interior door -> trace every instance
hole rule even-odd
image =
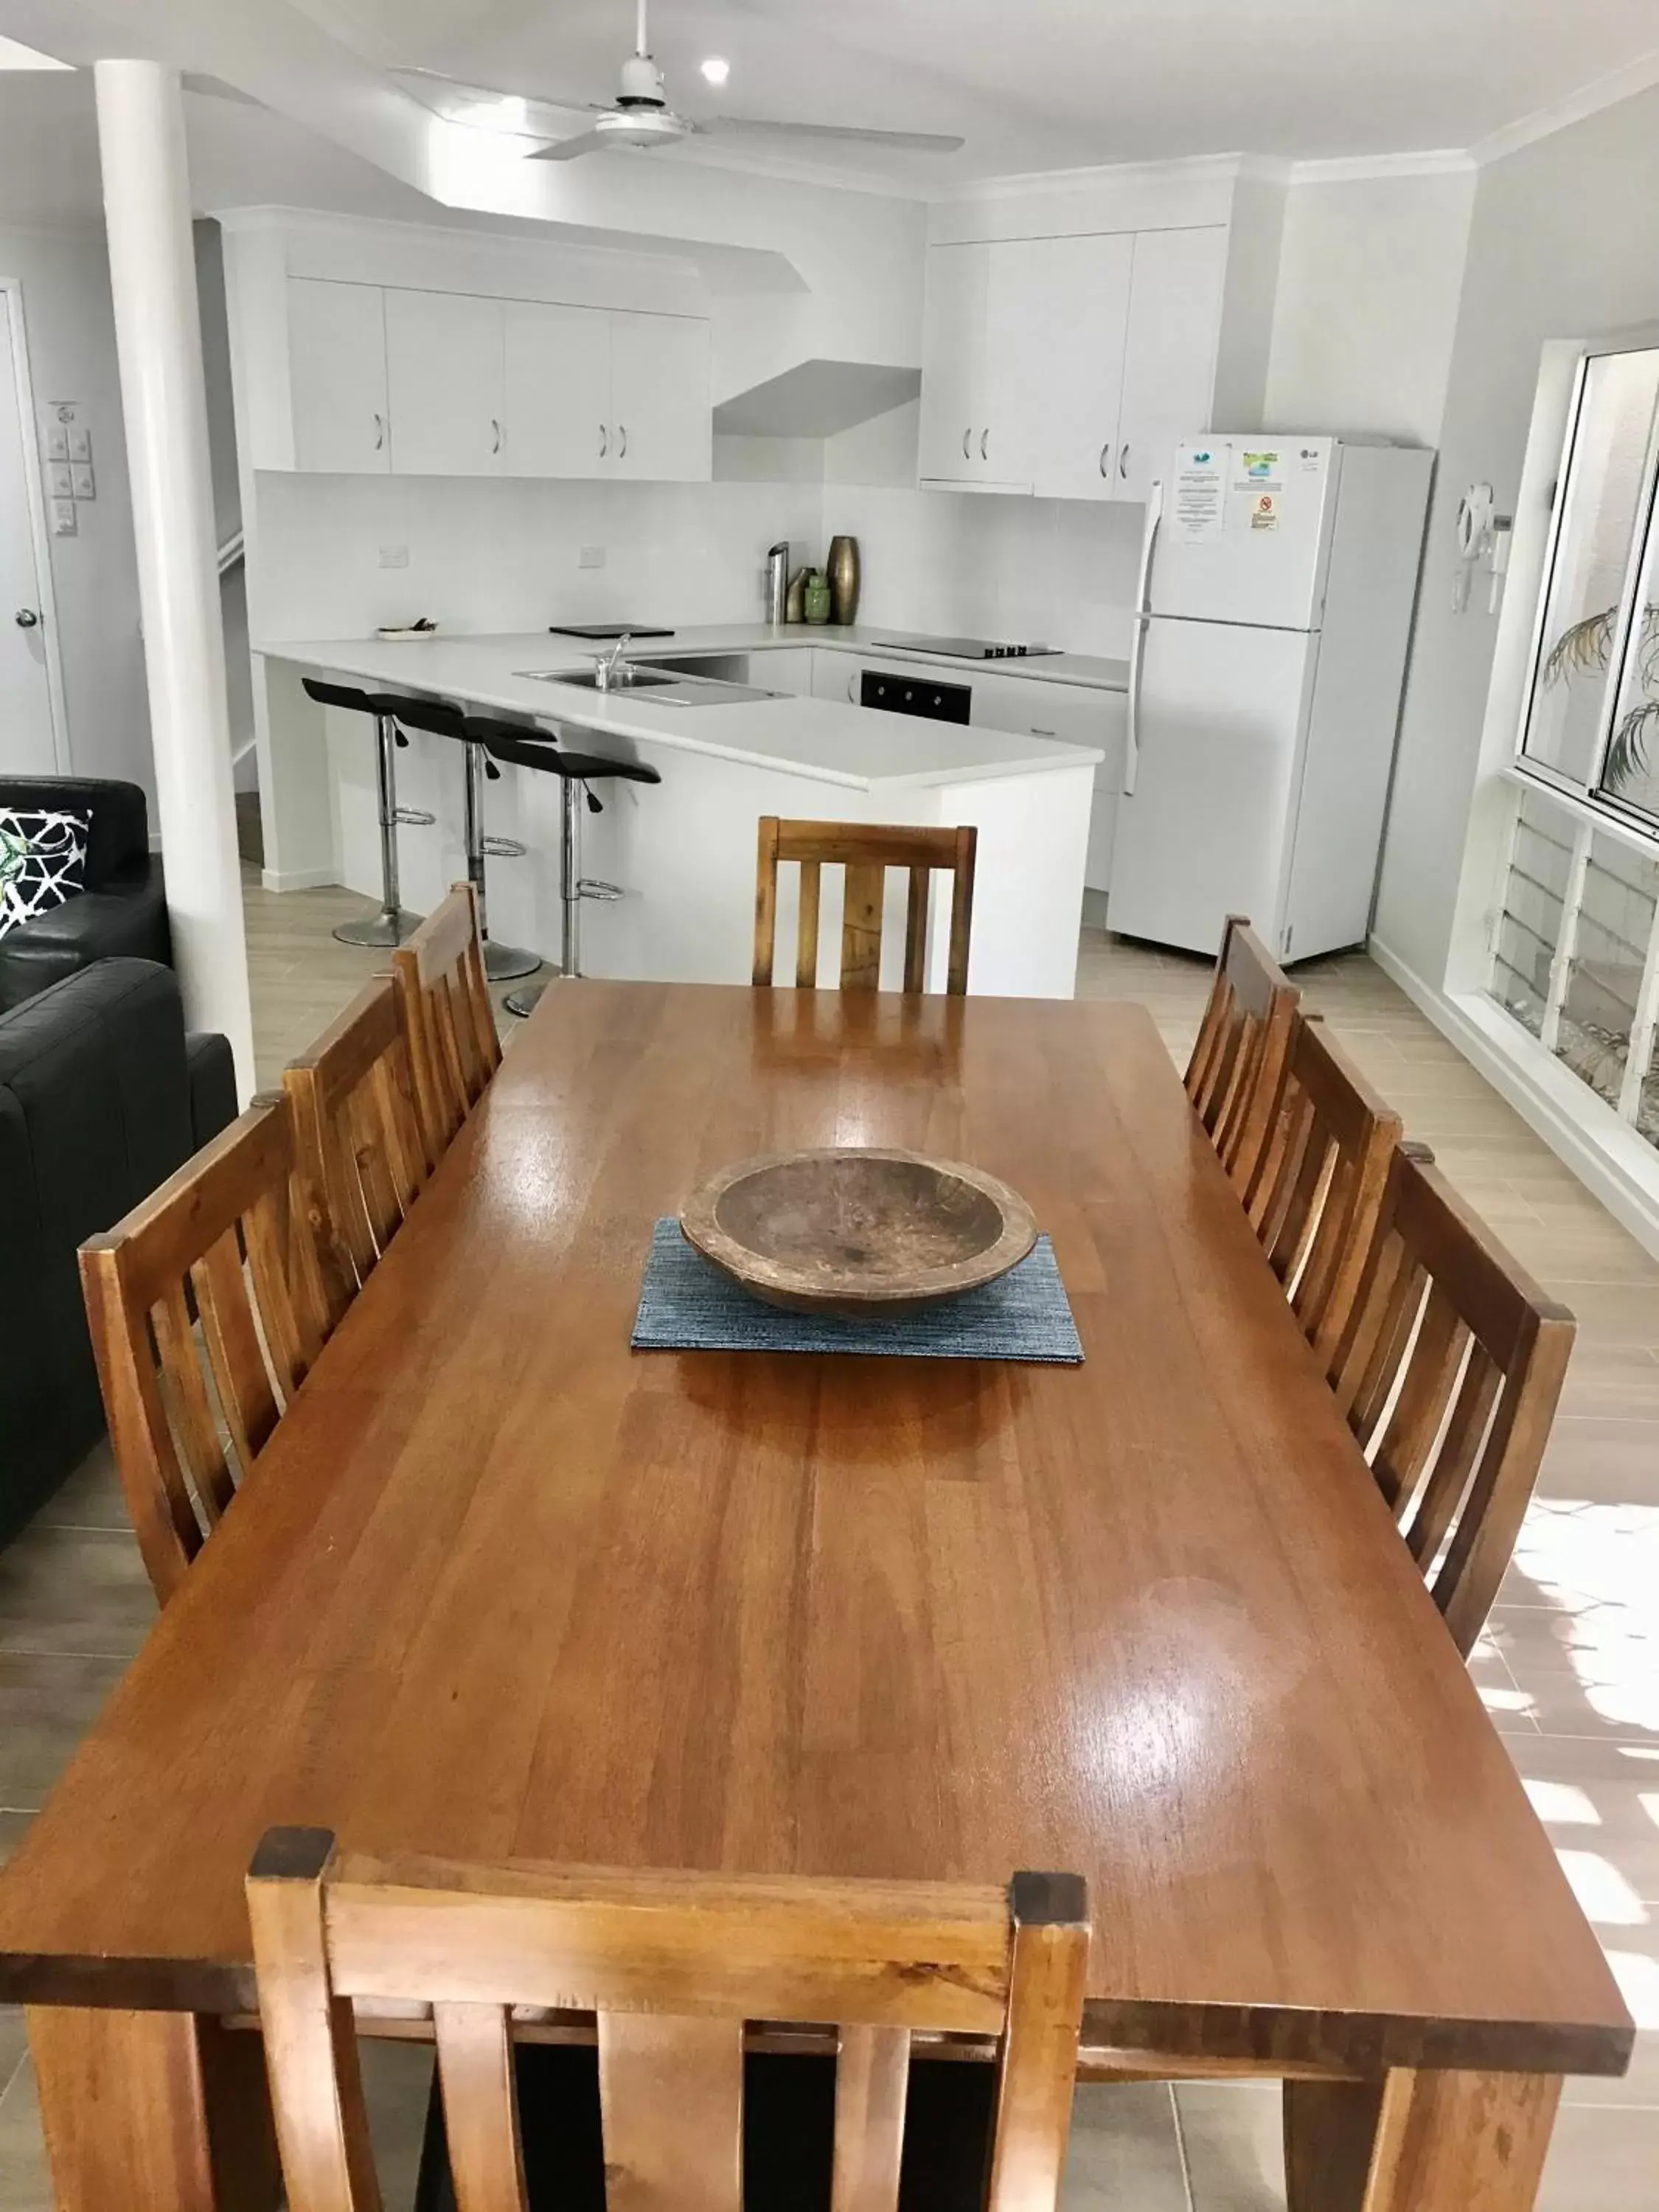
[[[985,428],[987,300],[991,248],[983,243],[938,245],[927,250],[918,473],[923,480],[972,482],[984,474],[976,442]]]
[[[503,383],[504,306],[501,301],[464,295],[387,289],[386,295],[386,342],[392,465],[398,473],[423,475],[485,475],[503,473],[506,468]]]
[[[712,419],[709,325],[700,319],[619,312],[611,314],[611,473],[659,481],[708,481],[712,476]]]
[[[1134,243],[1133,233],[1057,238],[1035,243],[1040,255],[1041,283],[1027,344],[1034,371],[1032,390],[1038,398],[1033,486],[1038,495],[1101,501],[1115,495],[1119,430]]]
[[[1227,230],[1217,226],[1139,233],[1134,239],[1115,493],[1121,498],[1144,503],[1152,481],[1167,471],[1167,457],[1177,441],[1210,428],[1227,252]]]
[[[506,431],[504,460],[509,474],[579,478],[605,474],[611,446],[611,315],[604,310],[512,301],[505,310],[503,413]]]
[[[290,277],[288,285],[290,397],[294,429],[295,466],[301,471],[386,474],[391,468],[384,293],[380,286]]]
[[[46,631],[33,529],[24,441],[35,434],[22,410],[20,366],[14,358],[7,293],[0,289],[0,774],[20,775],[49,775],[58,772],[46,653]]]
[[[1153,619],[1145,635],[1139,696],[1131,701],[1129,741],[1133,787],[1118,800],[1107,914],[1112,931],[1212,955],[1228,914],[1245,915],[1278,951],[1291,825],[1318,646],[1317,635],[1220,623]]]

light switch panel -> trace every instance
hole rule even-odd
[[[603,569],[606,562],[606,548],[603,545],[583,545],[578,548],[578,568],[583,569]]]
[[[46,434],[46,452],[48,461],[67,461],[69,458],[69,434],[67,427],[61,423],[55,422],[48,426]]]
[[[66,537],[78,534],[78,524],[76,507],[73,498],[66,499],[54,499],[52,503],[52,532],[55,536]]]
[[[68,456],[71,461],[90,462],[92,456],[90,432],[83,427],[70,426],[68,431]]]
[[[76,462],[70,465],[73,497],[78,501],[93,501],[96,497],[94,469],[89,462],[83,463]]]
[[[72,466],[67,459],[49,461],[47,470],[49,496],[55,499],[73,497]]]

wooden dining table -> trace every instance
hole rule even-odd
[[[1198,1121],[1151,1018],[1139,1006],[586,982],[550,988],[0,1880],[0,1997],[25,2003],[59,2207],[268,2208],[276,2194],[242,1875],[268,1826],[323,1825],[356,1850],[785,1874],[1000,1881],[1025,1867],[1084,1874],[1095,1913],[1085,2027],[1090,2070],[1107,2075],[1280,2077],[1293,2212],[1509,2212],[1531,2204],[1563,2075],[1621,2073],[1633,2030],[1602,1954]],[[1022,1192],[1053,1243],[1087,1357],[1081,1365],[754,1352],[633,1352],[629,1344],[652,1226],[721,1165],[752,1154],[823,1145],[900,1146],[975,1163]]]

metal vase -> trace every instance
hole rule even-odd
[[[830,620],[836,626],[850,626],[855,623],[860,588],[860,564],[858,541],[851,536],[839,535],[832,539],[828,557],[827,570],[831,595]]]

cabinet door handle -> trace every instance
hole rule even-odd
[[[1032,726],[1029,733],[1044,738],[1055,738],[1057,734],[1056,730]]]
[[[847,694],[849,703],[856,704],[855,691],[860,671],[855,665],[848,680]]]
[[[988,427],[981,434],[980,444],[980,454],[982,461],[988,459]]]
[[[379,452],[384,450],[386,425],[384,416],[379,412],[375,412],[373,418],[376,426],[376,434],[374,443],[374,451]]]
[[[599,453],[601,459],[608,458],[608,433],[606,425],[600,423],[599,428]]]
[[[491,417],[491,425],[493,435],[492,453],[499,455],[502,447],[502,429],[500,421]]]
[[[1129,444],[1126,441],[1120,450],[1119,470],[1119,477],[1121,481],[1127,481],[1128,470],[1130,450]]]
[[[1109,478],[1110,472],[1110,459],[1111,447],[1109,441],[1101,449],[1099,459],[1099,473],[1103,478]]]
[[[628,450],[628,434],[625,424],[618,424],[619,447],[618,452],[618,459],[626,459]]]
[[[963,443],[963,452],[964,461],[971,459],[970,448],[972,437],[971,425],[964,430]]]

